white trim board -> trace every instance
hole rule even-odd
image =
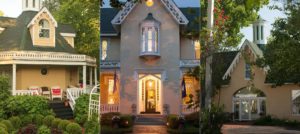
[[[174,0],[160,0],[163,4],[165,7],[176,21],[178,24],[182,25],[186,25],[190,22],[188,20],[176,5],[173,1]],[[111,22],[114,25],[119,25],[123,23],[123,22],[136,5],[140,3],[137,2],[130,1],[126,3],[123,9],[119,11],[117,15],[115,16]]]
[[[57,22],[49,11],[46,7],[45,7],[41,9],[30,22],[27,26],[27,28],[28,28],[35,23],[35,22],[39,17],[42,13],[46,12],[50,17],[52,21],[51,21],[54,25],[56,28],[58,26]]]

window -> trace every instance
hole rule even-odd
[[[26,9],[28,6],[28,0],[26,0]]]
[[[250,64],[247,64],[246,62],[245,67],[245,79],[249,80],[251,77],[251,68]]]
[[[257,40],[259,40],[259,26],[257,26],[256,28],[257,32],[256,30],[257,36]]]
[[[193,95],[194,95],[193,92],[193,91],[197,90],[194,88],[193,78],[191,77],[184,77],[185,81],[186,91],[186,96],[187,97],[183,98],[183,102],[184,104],[188,104],[189,100],[190,102],[190,97],[188,96]],[[196,96],[193,96],[193,98],[194,100]]]
[[[33,8],[35,8],[35,0],[33,0]]]
[[[143,27],[142,30],[142,52],[145,53],[149,52],[158,53],[158,28],[152,27]]]
[[[102,51],[101,60],[105,60],[107,57],[107,50],[108,44],[107,40],[103,40],[102,43]]]
[[[300,90],[292,90],[292,114],[296,115],[300,115]]]
[[[264,36],[263,38],[264,34],[263,36],[264,32],[263,34],[264,29],[263,31],[263,26],[261,26],[261,40],[263,40]]]
[[[153,17],[151,13],[150,12],[146,18],[145,18],[141,24],[141,49],[140,53],[142,57],[143,56],[147,57],[147,55],[155,56],[159,56],[159,30],[160,22],[158,21],[154,18]]]
[[[39,22],[40,31],[39,32],[39,37],[42,38],[49,38],[50,32],[49,22],[47,20],[43,19]]]
[[[114,85],[114,79],[109,79],[108,82],[108,104],[114,104],[115,101],[113,100],[115,100],[114,97],[113,91]]]
[[[200,59],[200,44],[199,40],[195,41],[194,40],[195,54],[195,59]]]

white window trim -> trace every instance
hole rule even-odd
[[[158,22],[143,22],[141,23],[140,32],[140,56],[145,55],[160,55],[160,23]],[[143,40],[143,28],[146,29],[146,28],[150,28],[150,27],[155,29],[157,28],[156,34],[157,34],[157,51],[150,52],[146,51],[144,53],[143,48],[144,47]],[[148,37],[146,37],[145,41],[147,41],[147,47],[148,45]],[[152,39],[152,41],[156,41],[155,39]],[[146,30],[147,32],[149,31],[147,30]],[[154,38],[156,38],[155,36]]]
[[[74,33],[61,33],[60,32],[61,36],[68,37],[76,37],[76,34]]]

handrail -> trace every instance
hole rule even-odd
[[[76,98],[77,100],[80,96],[81,95],[86,93],[86,90],[81,88],[68,88],[67,91],[67,99],[69,99],[69,104],[72,110],[74,110],[76,102]]]

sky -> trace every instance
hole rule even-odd
[[[0,10],[4,12],[5,16],[12,17],[16,17],[21,14],[22,10],[22,0],[0,0]],[[272,25],[271,25],[275,20],[276,18],[284,16],[284,15],[282,12],[274,10],[271,10],[267,7],[269,6],[265,6],[259,11],[259,15],[264,19],[267,21],[265,25],[265,37],[268,37],[270,34],[270,30],[272,29]],[[176,4],[180,7],[196,7],[200,5],[199,0],[174,0]],[[252,27],[251,25],[248,27],[242,28],[241,31],[245,36],[242,41],[241,43],[246,39],[250,40],[251,42],[253,39]],[[109,2],[108,1],[110,0],[104,0],[105,4],[104,7],[108,7]],[[271,1],[269,5],[277,4],[276,3],[271,0],[269,1]]]

